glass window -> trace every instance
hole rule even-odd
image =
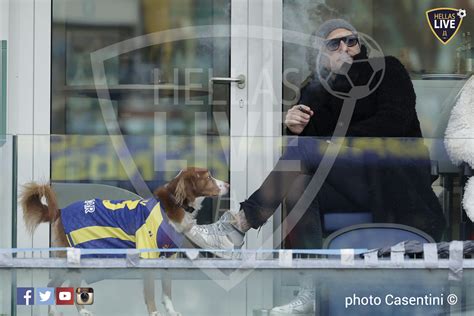
[[[100,108],[91,65],[91,53],[109,46],[142,36],[144,41],[150,39],[145,35],[154,34],[161,37],[162,44],[151,45],[108,59],[105,63],[106,80],[122,134],[132,135],[150,135],[154,133],[154,114],[159,111],[167,114],[166,132],[175,135],[193,135],[197,131],[204,134],[216,133],[216,123],[200,124],[195,119],[195,113],[221,111],[228,112],[228,86],[215,86],[211,100],[208,93],[209,76],[225,76],[229,71],[229,39],[224,37],[199,37],[192,27],[218,24],[230,25],[230,2],[223,0],[214,1],[205,0],[198,3],[190,0],[168,1],[141,0],[127,1],[105,0],[85,1],[54,0],[53,4],[52,47],[52,134],[107,134]],[[176,29],[179,35],[189,39],[175,40],[170,33]],[[189,95],[184,92],[185,86],[189,91]],[[217,103],[212,100],[224,100]]]
[[[441,7],[446,7],[466,10],[468,16],[474,12],[474,2],[453,0],[444,1],[428,0],[424,1],[362,0],[351,1],[337,0],[314,1],[310,0],[283,0],[283,26],[285,30],[300,32],[309,35],[316,31],[324,21],[335,18],[342,18],[348,20],[361,33],[368,35],[381,47],[384,56],[394,56],[401,61],[409,73],[416,93],[416,109],[424,140],[434,164],[438,166],[442,181],[433,182],[433,188],[443,205],[445,213],[451,224],[449,236],[456,238],[457,230],[456,223],[460,221],[459,212],[453,211],[460,208],[459,196],[453,188],[453,184],[464,181],[457,178],[459,170],[450,160],[444,147],[443,139],[452,108],[456,102],[459,91],[472,73],[473,52],[471,43],[474,27],[474,19],[464,18],[458,32],[446,46],[436,38],[429,25],[426,16],[426,11]],[[308,47],[310,43],[293,44],[283,41],[283,113],[299,101],[299,94],[294,87],[301,87],[310,74],[315,70],[314,50]]]
[[[51,132],[58,135],[52,138],[51,169],[53,181],[105,183],[135,191],[130,175],[124,171],[122,158],[108,135],[111,131],[105,121],[103,104],[99,98],[106,89],[112,105],[114,118],[118,126],[112,133],[122,135],[135,165],[151,191],[176,175],[179,169],[185,166],[197,166],[209,168],[215,177],[228,182],[229,176],[228,157],[230,122],[229,100],[230,90],[227,85],[217,85],[210,90],[209,81],[211,76],[230,77],[230,38],[223,36],[210,36],[201,30],[207,26],[219,25],[230,30],[230,0],[204,0],[199,2],[190,0],[159,1],[153,0],[53,0],[52,17],[52,89]],[[92,66],[91,57],[94,52],[106,49],[115,51],[104,62],[106,88],[97,84],[97,75]],[[120,54],[119,49],[131,44],[137,45]],[[197,153],[203,153],[204,160]]]

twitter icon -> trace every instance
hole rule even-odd
[[[36,295],[35,299],[36,305],[54,305],[55,303],[55,288],[36,288],[35,291]]]

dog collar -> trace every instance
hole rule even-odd
[[[190,213],[194,212],[195,209],[192,207],[188,205],[183,205],[182,203],[178,203],[177,199],[176,199],[175,195],[168,190],[168,192],[169,196],[178,207],[183,208],[186,212],[190,212]]]

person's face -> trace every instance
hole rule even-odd
[[[325,52],[329,58],[330,67],[332,71],[339,74],[341,69],[344,64],[351,65],[353,61],[354,56],[360,53],[360,44],[358,43],[352,47],[348,46],[342,39],[339,42],[339,47],[335,50],[330,50],[325,46]],[[329,41],[327,40],[342,38],[348,36],[353,36],[353,33],[346,29],[340,28],[332,31],[327,37],[325,42]]]

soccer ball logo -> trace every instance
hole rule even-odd
[[[353,60],[352,64],[347,64],[339,70],[337,74],[326,66],[322,65],[328,65],[329,53],[321,48],[317,58],[316,67],[319,80],[328,92],[337,97],[343,99],[351,99],[355,100],[363,98],[369,95],[377,89],[383,78],[385,73],[385,61],[383,53],[380,47],[372,38],[365,34],[358,33],[360,44],[367,48],[367,57],[369,58]],[[345,84],[337,86],[332,86],[332,79],[337,75],[340,81],[345,81]],[[364,71],[365,79],[358,76],[357,69]]]

